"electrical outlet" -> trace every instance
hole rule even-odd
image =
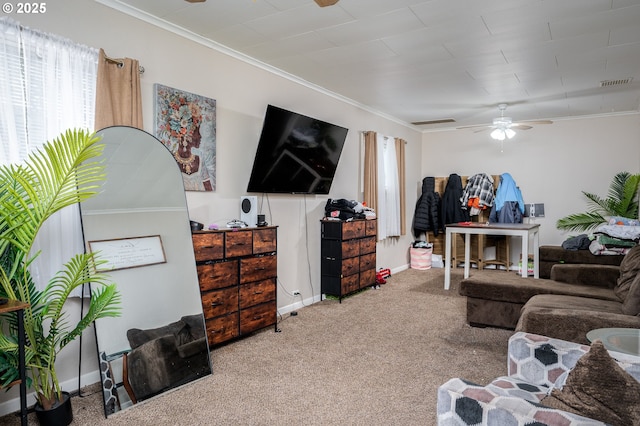
[[[296,296],[300,295],[300,291],[298,290],[293,290],[293,292],[292,292],[294,296]]]

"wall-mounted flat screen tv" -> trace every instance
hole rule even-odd
[[[268,104],[247,190],[248,192],[306,194],[328,194],[331,186],[347,134],[349,129],[274,106]]]

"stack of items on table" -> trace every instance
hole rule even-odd
[[[583,234],[570,238],[563,242],[562,247],[568,250],[575,250],[588,249],[593,255],[625,255],[633,247],[639,244],[640,240],[640,221],[637,219],[631,219],[619,217],[610,217],[608,223],[598,226],[592,235]]]
[[[328,199],[328,200],[325,206],[325,219],[336,220],[368,219],[375,219],[376,215],[374,210],[366,206],[362,203],[353,200],[339,199]]]

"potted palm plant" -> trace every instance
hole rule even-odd
[[[107,276],[96,271],[95,265],[100,261],[91,253],[78,254],[70,259],[42,290],[37,290],[29,268],[37,256],[46,256],[46,253],[33,252],[33,244],[38,232],[49,217],[59,210],[82,201],[95,194],[105,177],[103,165],[96,159],[104,148],[95,134],[80,130],[70,130],[31,154],[23,164],[0,166],[0,297],[22,301],[31,304],[24,312],[24,325],[26,340],[27,385],[35,391],[38,417],[41,423],[46,423],[46,413],[64,405],[70,417],[62,421],[54,420],[56,424],[68,424],[72,419],[69,395],[62,391],[55,368],[56,357],[62,348],[79,336],[95,319],[118,316],[120,311],[120,297],[115,285],[108,282]],[[17,322],[14,315],[0,317],[0,329],[4,330],[0,338],[0,386],[8,386],[19,377]],[[92,292],[87,312],[74,324],[65,309],[65,303],[73,290],[86,283],[92,283]]]
[[[633,219],[637,219],[639,210],[638,201],[638,192],[640,181],[640,174],[632,174],[628,172],[620,172],[614,176],[610,185],[607,198],[603,198],[597,195],[583,191],[583,193],[588,200],[589,210],[584,213],[572,214],[558,220],[556,226],[559,230],[578,231],[587,231],[607,222],[606,216],[615,216]]]

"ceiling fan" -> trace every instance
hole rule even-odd
[[[514,129],[521,130],[527,130],[532,128],[532,125],[543,124],[552,124],[553,122],[549,120],[527,121],[513,122],[511,117],[505,116],[505,111],[508,105],[504,103],[497,106],[500,112],[500,117],[494,118],[491,125],[469,126],[458,127],[458,129],[473,128],[479,128],[475,132],[479,132],[492,129],[490,136],[494,139],[502,141],[506,139],[512,139],[516,134]]]

